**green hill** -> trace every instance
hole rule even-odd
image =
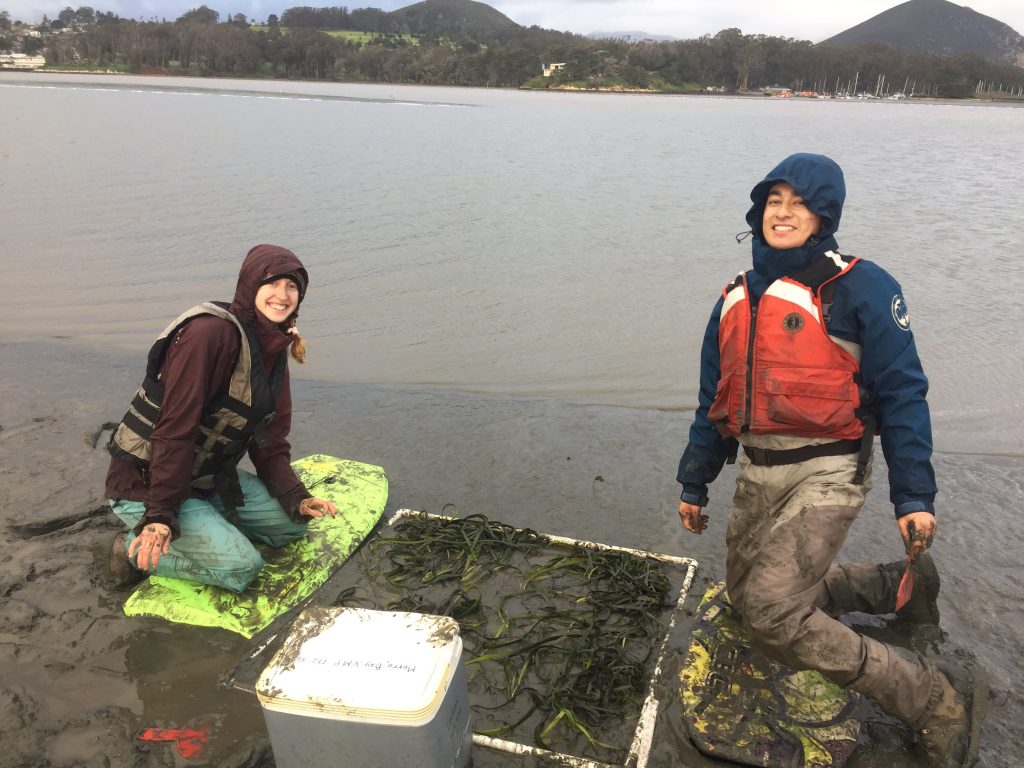
[[[411,34],[424,36],[435,39],[446,38],[457,42],[472,41],[483,43],[499,39],[510,32],[520,29],[519,25],[495,9],[483,3],[472,0],[425,0],[394,11],[389,14],[405,23]]]

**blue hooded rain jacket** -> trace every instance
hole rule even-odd
[[[862,259],[836,282],[828,327],[828,334],[861,345],[861,381],[870,393],[878,415],[881,444],[888,468],[891,501],[898,517],[917,511],[934,512],[935,480],[931,463],[932,441],[929,411],[926,400],[928,385],[917,352],[900,285],[880,266]],[[785,159],[751,190],[752,206],[745,217],[752,230],[753,270],[746,273],[751,300],[755,304],[774,280],[798,273],[827,251],[839,250],[835,239],[846,194],[843,173],[834,161],[822,155],[798,153]],[[737,448],[733,439],[723,438],[708,418],[708,410],[714,400],[720,373],[718,330],[723,301],[720,297],[711,314],[702,345],[699,402],[677,477],[683,488],[682,500],[696,505],[706,498],[708,487]],[[760,229],[769,188],[777,182],[787,182],[822,221],[820,232],[798,248],[777,251],[765,243]]]

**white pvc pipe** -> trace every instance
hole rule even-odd
[[[693,581],[698,565],[697,560],[551,535],[539,534],[554,543],[579,546],[602,551],[616,551],[653,559],[685,568],[686,572],[666,631],[662,638],[655,666],[631,745],[624,764],[620,766],[615,766],[561,753],[557,753],[518,743],[477,734],[472,735],[474,745],[518,755],[539,757],[552,764],[575,768],[646,768],[650,753],[660,703],[656,696],[656,690],[663,674],[662,665],[675,624]],[[392,525],[402,518],[411,517],[451,521],[462,519],[408,509],[399,509],[388,523]]]

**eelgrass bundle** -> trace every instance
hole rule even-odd
[[[460,521],[412,516],[394,525],[395,536],[376,538],[363,555],[368,575],[393,596],[377,608],[449,615],[459,621],[471,672],[470,685],[478,733],[511,739],[531,730],[536,746],[571,754],[585,752],[604,761],[624,755],[645,696],[653,652],[661,631],[671,583],[662,562],[619,551],[557,544],[529,529],[519,530],[475,514]]]

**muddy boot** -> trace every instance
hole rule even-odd
[[[898,617],[917,624],[939,624],[939,611],[936,601],[940,587],[940,579],[931,556],[926,552],[917,557],[913,565],[914,586],[909,602],[897,613]],[[906,560],[878,566],[885,582],[886,593],[892,596],[892,605],[895,606],[895,597],[906,566]]]
[[[142,580],[146,574],[132,564],[127,555],[126,536],[122,531],[114,538],[109,559],[109,567],[114,587],[120,589],[130,587]]]
[[[928,758],[928,765],[933,768],[970,768],[978,760],[978,743],[981,723],[987,701],[987,678],[982,669],[971,659],[947,656],[927,659],[938,670],[939,696],[918,732],[918,747]]]

